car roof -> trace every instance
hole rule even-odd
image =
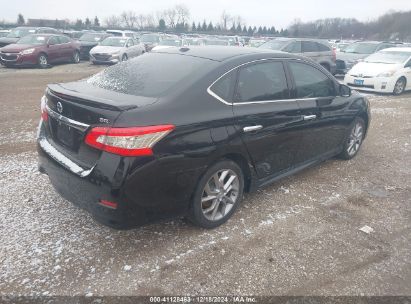
[[[157,51],[159,53],[182,54],[195,57],[199,57],[208,59],[216,61],[223,61],[234,57],[247,55],[260,54],[271,54],[277,57],[291,58],[295,58],[299,57],[283,52],[270,50],[266,49],[238,47],[234,46],[192,46],[188,47],[172,47],[164,49]]]

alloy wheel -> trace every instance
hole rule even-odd
[[[201,199],[201,207],[204,217],[211,221],[216,221],[220,220],[226,216],[238,201],[240,185],[239,179],[236,173],[230,169],[225,169],[219,171],[212,175],[204,187]]]
[[[74,63],[79,63],[80,61],[79,53],[77,52],[75,52],[74,55],[73,59]]]
[[[361,123],[357,122],[353,128],[349,137],[349,140],[347,149],[347,153],[351,156],[355,155],[358,151],[361,145],[363,138],[363,127]]]
[[[405,88],[405,80],[402,78],[398,80],[395,85],[394,89],[394,93],[395,95],[399,95],[402,94]]]
[[[39,62],[40,66],[44,67],[48,65],[47,58],[45,55],[41,55],[39,58]]]

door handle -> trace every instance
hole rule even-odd
[[[263,126],[261,125],[257,125],[253,126],[248,126],[243,128],[243,131],[246,132],[250,132],[259,130],[263,128]]]
[[[317,118],[317,115],[305,115],[307,116],[303,116],[303,120],[306,121],[313,120]]]

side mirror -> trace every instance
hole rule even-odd
[[[411,61],[410,61],[406,63],[404,67],[406,68],[410,68],[411,66]]]
[[[347,97],[351,96],[351,88],[343,84],[340,84],[339,88],[340,96],[345,97]]]

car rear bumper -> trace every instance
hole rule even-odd
[[[353,89],[365,91],[383,93],[392,93],[394,89],[395,83],[395,79],[393,78],[380,77],[364,78],[355,77],[347,74],[344,79],[344,83]],[[363,84],[356,84],[356,80],[363,81]]]
[[[184,215],[187,211],[191,197],[197,182],[205,167],[193,167],[191,161],[182,159],[182,163],[176,162],[175,158],[159,160],[152,157],[142,158],[127,158],[104,152],[93,168],[83,168],[66,157],[52,141],[44,137],[41,123],[37,142],[37,146],[39,158],[39,171],[48,175],[51,183],[57,192],[64,198],[91,213],[95,219],[105,225],[118,229],[125,229],[140,226],[160,219],[171,218]],[[100,204],[100,200],[104,200],[117,203],[116,209],[106,207]]]

